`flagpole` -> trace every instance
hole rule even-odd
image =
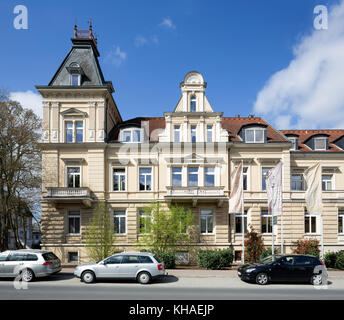
[[[323,204],[322,202],[320,217],[321,215],[321,259],[324,260],[324,231],[323,214]],[[322,175],[322,164],[320,161],[320,175]],[[321,185],[321,203],[322,201],[322,183]],[[322,180],[321,178],[320,181]]]
[[[241,176],[242,196],[242,210],[241,214],[242,230],[242,262],[244,265],[245,261],[245,253],[244,236],[244,195],[243,178],[243,160],[241,160],[242,169]]]
[[[284,252],[284,245],[283,241],[284,243],[283,232],[283,212],[281,212],[281,253],[283,256]],[[283,211],[283,206],[282,209]]]
[[[274,255],[274,214],[273,209],[271,213],[272,215],[272,255]],[[274,194],[273,189],[274,191],[274,183],[272,183],[272,194]]]

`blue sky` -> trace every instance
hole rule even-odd
[[[286,108],[280,113],[276,112],[285,105],[270,97],[281,96],[280,91],[271,93],[267,87],[269,99],[262,93],[263,100],[256,99],[273,75],[282,70],[288,70],[288,66],[298,57],[294,50],[296,46],[315,33],[313,25],[314,15],[313,10],[316,5],[326,5],[329,9],[342,1],[298,0],[243,0],[239,1],[221,0],[182,0],[109,1],[105,0],[91,1],[2,0],[0,4],[1,57],[0,87],[12,92],[26,92],[30,90],[36,93],[34,86],[47,84],[70,49],[74,23],[77,22],[79,29],[87,29],[90,16],[98,37],[101,64],[106,80],[112,81],[115,89],[114,97],[124,119],[140,116],[162,116],[164,111],[172,111],[181,95],[179,85],[187,71],[196,70],[201,72],[208,84],[206,94],[214,110],[224,112],[224,116],[247,115],[253,113],[264,117],[278,126],[336,127],[344,125],[334,119],[304,122],[305,114],[299,114],[297,105]],[[13,9],[18,4],[28,7],[28,30],[16,30],[13,26]],[[284,98],[288,101],[293,98],[294,92],[288,92]],[[295,76],[291,72],[287,81],[292,81]],[[326,38],[326,30],[321,31]],[[328,28],[331,32],[331,20]]]

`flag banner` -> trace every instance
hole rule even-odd
[[[229,213],[242,213],[243,211],[243,204],[244,206],[243,197],[243,192],[242,173],[243,169],[242,164],[241,162],[236,169],[232,172],[231,177],[231,190],[229,202]]]
[[[305,182],[307,187],[305,194],[305,199],[308,212],[314,214],[320,215],[322,212],[322,186],[321,171],[321,167],[320,163],[316,163],[316,164],[305,170],[304,175]]]
[[[267,174],[266,175],[266,187],[268,199],[268,210],[269,214],[273,215],[278,215],[282,214],[282,162],[280,161],[273,169],[269,170]]]

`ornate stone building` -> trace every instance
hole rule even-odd
[[[99,199],[105,200],[114,220],[117,234],[114,246],[121,250],[135,250],[140,236],[139,216],[143,214],[142,208],[153,201],[158,201],[164,204],[177,203],[190,208],[194,214],[198,234],[195,248],[210,249],[234,247],[236,259],[240,261],[241,245],[241,224],[250,225],[263,235],[265,246],[271,245],[272,219],[268,214],[264,174],[282,159],[283,163],[283,193],[284,245],[286,252],[290,252],[292,241],[305,237],[320,238],[320,226],[319,217],[305,211],[303,170],[321,160],[323,173],[324,235],[326,250],[344,249],[344,220],[344,130],[277,130],[260,117],[226,117],[210,105],[205,93],[207,84],[199,72],[193,71],[187,73],[180,85],[181,96],[174,109],[166,110],[162,117],[139,117],[123,121],[113,97],[114,89],[111,82],[105,81],[98,60],[97,42],[91,30],[86,32],[76,30],[72,40],[73,46],[48,85],[36,87],[43,98],[43,138],[42,248],[52,250],[66,263],[78,263],[88,261],[85,245],[85,229]],[[230,173],[241,160],[244,164],[244,181],[245,217],[244,222],[239,215],[228,214],[228,202],[230,191]],[[281,220],[279,216],[275,230],[275,246],[281,245]],[[184,248],[179,255],[188,258]]]

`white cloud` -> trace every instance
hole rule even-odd
[[[121,50],[119,46],[116,46],[105,56],[104,61],[106,61],[112,63],[113,65],[117,67],[121,66],[123,62],[127,59],[127,53]]]
[[[176,27],[173,23],[171,19],[169,18],[164,18],[162,22],[162,23],[159,24],[159,26],[164,27],[170,29],[175,29]]]
[[[295,46],[293,51],[294,57],[288,66],[272,75],[258,95],[254,107],[255,113],[260,113],[268,120],[272,121],[279,129],[298,128],[344,128],[344,4],[344,0],[329,9],[328,24],[328,30],[313,30],[310,35],[306,36]]]
[[[34,111],[35,115],[36,113],[41,119],[43,115],[42,106],[42,98],[40,94],[37,94],[30,90],[23,92],[10,92],[9,96],[10,100],[16,101],[20,103],[24,108],[32,109]]]
[[[140,35],[136,36],[136,37],[134,41],[135,46],[138,47],[144,46],[144,45],[148,43],[148,40],[144,37]]]

